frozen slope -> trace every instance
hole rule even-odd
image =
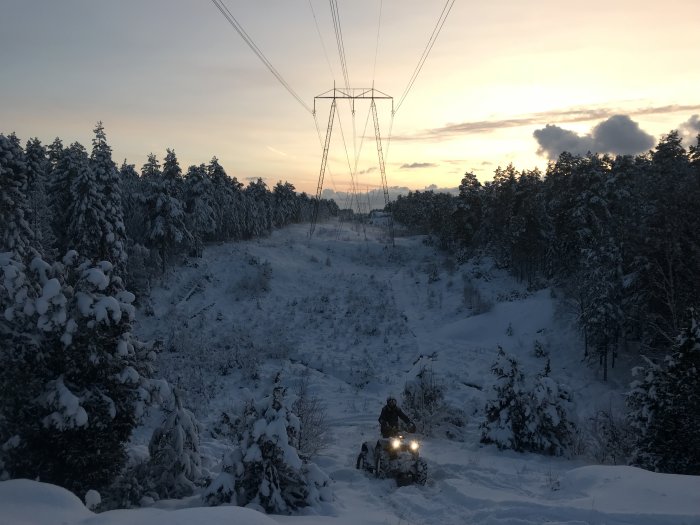
[[[56,502],[55,494],[44,503],[65,508],[66,524],[91,523],[215,523],[228,517],[234,523],[425,525],[430,524],[700,524],[700,478],[655,474],[629,467],[593,466],[584,458],[571,460],[510,452],[479,444],[479,425],[492,379],[489,371],[499,345],[519,358],[526,372],[536,374],[545,364],[532,351],[537,340],[551,355],[552,376],[568,385],[573,394],[572,417],[583,421],[597,409],[620,403],[622,389],[628,378],[622,369],[614,372],[610,384],[602,384],[591,369],[581,363],[582,350],[565,304],[549,288],[532,292],[493,266],[488,259],[460,266],[422,243],[422,238],[398,238],[394,249],[380,241],[381,232],[346,229],[339,233],[331,225],[318,227],[316,236],[309,242],[305,225],[288,228],[262,240],[208,247],[202,259],[173,271],[153,290],[152,301],[139,312],[138,334],[144,339],[161,339],[165,348],[158,359],[161,371],[184,391],[187,403],[208,429],[220,414],[248,392],[266,395],[272,377],[278,373],[292,391],[301,373],[309,369],[311,390],[326,404],[333,441],[315,461],[334,479],[335,501],[304,516],[254,516],[250,510],[233,508],[197,509],[197,498],[157,503],[155,509],[109,512],[95,517],[66,495],[66,503]],[[462,442],[438,437],[424,438],[422,454],[429,463],[429,483],[424,487],[395,487],[392,481],[372,479],[353,467],[361,442],[378,437],[377,417],[387,393],[400,396],[403,385],[423,367],[429,367],[443,385],[449,403],[465,412],[467,420]],[[11,522],[0,511],[0,524],[18,523],[31,514],[31,504],[12,503],[17,481],[0,483],[0,509],[10,509]],[[225,445],[203,432],[204,467],[215,475]],[[45,500],[46,486],[22,482],[29,499]],[[146,425],[134,439],[134,453],[143,453],[151,429]]]

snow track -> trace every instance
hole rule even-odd
[[[554,376],[571,383],[578,397],[609,402],[610,391],[582,366],[576,344],[553,346],[572,338],[566,327],[557,324],[554,304],[548,290],[530,292],[485,261],[459,268],[416,239],[400,237],[394,250],[374,240],[372,227],[368,229],[369,242],[352,232],[306,238],[307,228],[300,225],[276,232],[268,239],[206,248],[203,260],[182,268],[153,293],[154,317],[139,316],[142,338],[165,337],[182,342],[170,356],[163,354],[163,367],[176,375],[180,386],[193,391],[194,411],[207,427],[244,396],[243,391],[265,396],[271,378],[279,372],[292,392],[301,372],[308,368],[311,389],[325,404],[334,441],[315,461],[334,481],[335,502],[318,516],[272,517],[276,522],[293,524],[402,525],[457,524],[528,525],[533,524],[700,525],[700,504],[689,495],[700,494],[698,479],[676,480],[619,466],[619,479],[610,486],[608,467],[581,475],[583,462],[503,451],[479,445],[482,410],[491,386],[490,368],[499,345],[519,356],[527,373],[539,373],[544,362],[533,355],[533,342],[537,340],[550,351]],[[388,393],[399,397],[405,383],[426,366],[430,367],[443,384],[447,401],[465,412],[467,419],[462,443],[434,436],[423,439],[422,455],[429,464],[429,483],[424,487],[396,487],[392,480],[378,480],[353,467],[362,442],[378,437],[377,415]],[[213,473],[226,445],[207,436],[201,447]],[[477,313],[465,303],[465,284],[468,280],[489,307]]]

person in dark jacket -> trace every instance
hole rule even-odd
[[[399,434],[399,418],[409,426],[409,432],[415,432],[415,426],[410,419],[398,406],[395,398],[389,396],[385,405],[382,409],[379,419],[381,433],[383,438],[395,436]]]

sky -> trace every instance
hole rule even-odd
[[[677,128],[690,140],[700,132],[700,68],[698,64],[700,4],[697,0],[637,1],[588,0],[585,4],[550,0],[494,0],[490,2],[456,0],[423,67],[398,110],[395,106],[406,88],[445,4],[442,0],[342,0],[337,3],[350,88],[373,87],[394,97],[394,116],[391,101],[377,100],[377,112],[388,185],[414,189],[456,187],[466,171],[474,171],[481,180],[490,180],[496,167],[512,163],[519,169],[543,168],[562,151],[632,153],[648,151],[664,133]],[[140,168],[151,151],[163,159],[167,147],[175,150],[183,168],[218,158],[229,174],[244,182],[262,177],[270,186],[280,180],[292,182],[299,191],[316,193],[331,102],[317,100],[315,117],[303,106],[314,107],[314,97],[344,84],[329,1],[305,0],[223,1],[257,46],[303,102],[297,101],[271,74],[211,2],[204,0],[0,0],[0,133],[15,132],[23,140],[36,136],[48,144],[58,135],[67,145],[76,140],[89,147],[95,122],[102,120],[117,163],[124,159]],[[340,101],[331,136],[323,188],[346,192],[352,175],[359,191],[381,186],[374,129],[367,101],[356,101],[354,120],[347,101]]]

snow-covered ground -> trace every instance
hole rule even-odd
[[[499,345],[520,359],[526,374],[541,372],[545,361],[533,352],[537,340],[551,357],[552,377],[568,386],[574,397],[570,416],[582,424],[599,409],[619,406],[629,377],[625,366],[618,366],[606,385],[581,361],[583,352],[567,308],[550,288],[531,292],[485,260],[459,266],[415,237],[397,237],[395,249],[384,244],[381,230],[346,227],[340,232],[331,224],[319,226],[313,239],[307,239],[307,226],[293,226],[262,240],[207,247],[203,258],[170,273],[139,312],[137,332],[142,339],[162,339],[164,349],[159,358],[160,371],[181,389],[186,401],[206,429],[201,435],[205,470],[216,476],[226,444],[215,439],[210,432],[219,415],[250,392],[259,397],[270,393],[271,379],[278,373],[293,392],[303,371],[308,370],[311,393],[320,397],[327,410],[332,442],[314,461],[333,479],[334,500],[301,516],[269,516],[237,507],[202,507],[198,497],[157,502],[152,507],[92,514],[73,494],[54,486],[19,479],[0,483],[0,524],[100,524],[105,525],[219,523],[319,525],[525,524],[700,524],[700,477],[656,474],[631,467],[592,465],[589,458],[565,459],[503,451],[479,443],[479,425],[493,378],[489,371]],[[426,366],[444,387],[447,403],[464,411],[467,421],[461,440],[425,436],[421,453],[429,464],[428,485],[397,488],[392,480],[377,480],[354,468],[361,442],[378,437],[377,417],[388,393],[400,397],[403,386]],[[148,438],[160,415],[156,411],[134,438],[133,455],[145,454]]]

